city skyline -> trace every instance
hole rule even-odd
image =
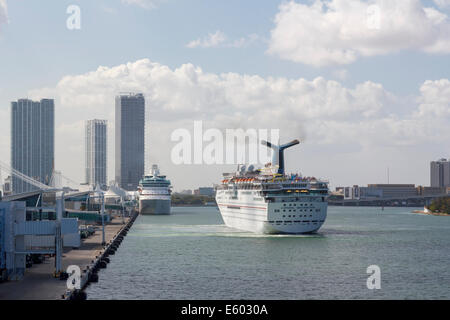
[[[221,173],[234,170],[235,166],[172,165],[169,153],[174,145],[169,136],[178,128],[192,129],[193,121],[203,120],[208,128],[279,128],[282,142],[299,138],[303,144],[288,153],[287,170],[328,179],[332,186],[379,183],[386,183],[386,169],[390,168],[390,182],[430,185],[429,161],[450,157],[450,89],[448,55],[450,46],[449,9],[440,2],[411,0],[396,3],[372,1],[380,6],[383,18],[379,29],[358,18],[367,15],[366,1],[354,1],[355,6],[343,16],[343,5],[349,1],[321,1],[322,6],[313,6],[309,1],[263,3],[252,1],[242,4],[237,14],[235,2],[205,4],[197,0],[194,11],[188,4],[167,0],[151,8],[122,3],[78,1],[82,17],[81,30],[67,30],[66,25],[68,1],[47,6],[31,3],[26,8],[11,1],[5,2],[7,10],[0,17],[0,59],[23,61],[20,65],[5,64],[0,79],[0,135],[7,136],[10,131],[8,102],[25,95],[34,100],[49,96],[55,99],[55,168],[74,180],[83,182],[83,140],[84,120],[96,118],[109,120],[108,136],[114,135],[114,97],[122,91],[143,92],[147,101],[146,119],[150,124],[145,136],[149,150],[145,163],[158,163],[171,180],[177,191],[220,182]],[[114,177],[114,139],[108,139],[108,177]],[[9,163],[10,139],[1,139],[0,159]],[[334,12],[336,17],[347,17],[352,24],[341,26],[330,20],[326,10]],[[32,28],[19,22],[28,21],[37,14],[43,17],[44,22]],[[23,51],[15,39],[24,39],[31,50]],[[396,21],[394,12],[405,13],[403,22]],[[342,30],[347,37],[345,42],[333,30]],[[302,25],[307,16],[315,16],[314,20]],[[320,41],[312,43],[308,33]]]

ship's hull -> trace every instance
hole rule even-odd
[[[298,234],[313,233],[319,230],[325,221],[327,213],[327,203],[323,201],[319,202],[312,202],[305,199],[306,201],[293,202],[289,203],[266,203],[256,204],[249,202],[243,203],[239,201],[234,201],[231,203],[222,203],[218,202],[219,210],[226,226],[236,229],[261,234]]]
[[[161,199],[139,199],[139,213],[143,215],[169,215],[171,211],[171,200]]]
[[[252,218],[245,215],[241,215],[237,216],[236,214],[227,212],[220,212],[226,226],[232,228],[250,232],[260,234],[300,234],[313,233],[319,230],[323,223],[324,222],[310,223],[296,222],[286,223],[282,223],[278,224],[267,221],[256,221],[252,220]]]

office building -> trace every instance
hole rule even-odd
[[[138,183],[144,174],[145,160],[145,100],[143,94],[137,93],[138,94],[129,93],[116,96],[115,103],[115,179],[119,186],[124,189],[129,191],[133,191],[137,189]]]
[[[36,180],[48,185],[50,183],[54,167],[54,99],[43,99],[38,102],[27,99],[20,99],[16,102],[11,102],[11,167],[16,170]],[[36,188],[14,176],[12,179],[12,189],[13,193],[18,193],[31,191]]]
[[[441,188],[450,187],[450,158],[449,160],[443,159],[441,159],[437,161],[432,161],[430,164],[430,186],[432,187],[436,187]]]
[[[377,189],[379,193],[383,198],[393,198],[400,197],[398,198],[407,197],[414,197],[418,195],[417,190],[414,184],[369,184],[368,186],[369,190],[371,188],[373,194]]]
[[[94,119],[86,121],[85,128],[85,173],[86,183],[95,187],[97,184],[102,187],[106,186],[107,176],[107,121]]]

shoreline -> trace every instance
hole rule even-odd
[[[431,212],[427,212],[422,210],[413,210],[412,213],[416,213],[421,214],[437,216],[450,216],[450,214],[442,213]]]

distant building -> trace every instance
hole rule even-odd
[[[196,195],[213,196],[214,196],[215,192],[213,187],[201,187],[198,189],[194,190],[194,194]]]
[[[381,188],[367,187],[360,187],[360,192],[361,198],[366,199],[375,199],[382,198],[383,196],[383,191]]]
[[[107,121],[94,119],[86,121],[85,128],[85,180],[87,184],[94,186],[98,184],[105,187],[107,179]]]
[[[416,188],[417,190],[418,195],[423,196],[429,196],[442,195],[446,194],[446,188],[444,187],[431,187],[423,186],[419,186]]]
[[[115,179],[119,186],[124,189],[129,191],[133,191],[137,189],[138,183],[144,174],[145,160],[145,146],[144,142],[145,134],[145,100],[143,94],[137,93],[138,94],[129,93],[116,96],[115,103]]]
[[[383,198],[409,197],[413,196],[417,196],[417,192],[416,188],[414,184],[370,184],[369,183],[368,188],[372,188],[373,191],[377,190],[376,189],[380,190]]]
[[[192,190],[186,189],[188,190],[182,190],[180,193],[180,194],[191,195],[193,194]]]
[[[352,186],[354,187],[344,187],[343,190],[344,199],[347,200],[361,199],[360,198],[360,187],[356,185]]]
[[[345,187],[337,187],[335,188],[335,192],[336,194],[340,194],[343,195],[344,193],[344,191]]]
[[[11,167],[16,170],[40,182],[48,185],[50,183],[54,167],[54,99],[43,99],[39,101],[34,101],[27,99],[20,99],[11,103]],[[14,176],[12,177],[12,193],[19,193],[31,191],[36,189],[35,187]]]
[[[398,198],[413,197],[418,195],[418,191],[414,184],[370,184],[366,187],[362,187],[355,185],[352,187],[344,187],[343,190],[344,199],[347,200],[371,199],[392,198]]]
[[[450,158],[449,160],[443,159],[441,159],[437,161],[432,161],[430,164],[430,186],[433,187],[450,187]]]

